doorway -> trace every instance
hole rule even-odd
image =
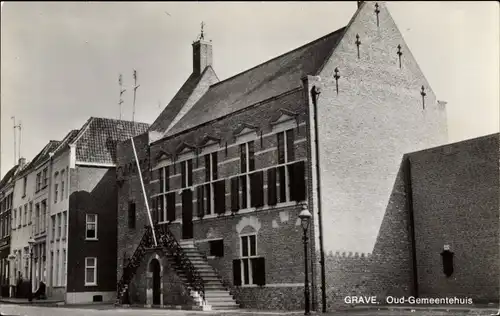
[[[152,293],[153,305],[161,305],[161,271],[160,264],[158,260],[159,259],[154,259],[150,262],[149,269],[149,270],[152,274]]]

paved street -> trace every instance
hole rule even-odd
[[[163,316],[167,315],[176,316],[213,316],[217,315],[238,316],[267,316],[290,315],[303,315],[300,313],[258,312],[253,312],[249,311],[245,312],[225,311],[210,312],[190,311],[166,310],[144,309],[115,309],[114,307],[105,305],[81,308],[47,307],[27,306],[1,304],[0,309],[1,315],[38,316],[109,316],[113,315],[128,316],[135,316],[139,315],[150,316]],[[443,311],[419,309],[413,311],[400,309],[402,310],[357,310],[324,314],[330,316],[422,316],[443,316],[447,315],[460,316],[483,316],[490,315],[496,311],[489,309],[480,309],[469,311],[464,311],[456,310],[447,312]]]

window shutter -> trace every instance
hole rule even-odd
[[[234,261],[233,259],[233,282],[234,286],[240,286],[241,284],[241,262],[239,259],[235,259]]]
[[[293,165],[294,167],[294,179],[295,187],[293,192],[295,197],[296,198],[292,199],[298,202],[305,201],[306,199],[306,189],[307,187],[305,179],[305,162],[303,161],[299,161]]]
[[[164,180],[165,186],[165,191],[169,191],[170,189],[170,170],[169,166],[166,166],[165,169],[165,182]]]
[[[204,186],[198,186],[196,190],[197,192],[197,214],[199,218],[203,218],[205,214],[204,209]]]
[[[263,286],[266,284],[265,265],[265,259],[263,258],[252,258],[252,272],[254,284],[261,286]]]
[[[214,205],[215,213],[220,214],[224,214],[225,212],[225,180],[221,180],[214,183]]]
[[[160,189],[159,193],[163,193],[165,189],[164,186],[163,172],[163,168],[159,168],[157,172],[158,172],[159,183],[160,185]]]
[[[155,197],[153,198],[151,198],[151,208],[150,210],[152,219],[153,219],[154,224],[157,224],[159,220],[159,213],[157,207],[157,198]]]
[[[206,154],[204,157],[206,158],[204,160],[205,164],[205,182],[209,182],[210,180],[210,154]]]
[[[212,176],[213,180],[217,180],[218,178],[218,151],[214,153],[212,153],[212,161],[213,165],[211,166],[212,172]]]
[[[205,214],[211,214],[212,210],[211,203],[212,205],[212,202],[211,183],[208,183],[204,185],[205,197],[205,204],[204,206],[205,210]]]
[[[251,185],[250,189],[251,191],[251,206],[254,207],[261,207],[264,205],[263,192],[263,171],[259,171],[250,175],[250,179]]]
[[[175,221],[176,217],[176,193],[174,192],[170,192],[172,193],[167,194],[167,221],[170,222]]]
[[[187,161],[188,165],[188,186],[192,186],[193,184],[193,166],[192,159],[191,159]]]
[[[164,212],[165,208],[164,201],[164,197],[165,196],[161,195],[157,197],[158,201],[158,205],[157,207],[159,214],[160,221],[164,221]]]
[[[294,138],[295,140],[294,134],[294,130],[292,129],[286,131],[286,135],[287,151],[287,162],[290,162],[295,160],[295,149]]]
[[[248,143],[248,150],[249,158],[248,156],[249,162],[249,171],[251,171],[255,170],[255,166],[254,151],[254,141],[252,141]]]
[[[290,201],[297,201],[296,198],[296,191],[297,187],[295,173],[296,172],[295,168],[295,164],[289,164],[291,165],[286,165],[285,169],[286,168],[288,172],[289,184],[288,182],[289,187],[289,191]]]
[[[276,173],[276,168],[272,168],[267,170],[267,182],[268,204],[269,206],[273,206],[277,204],[277,200]]]
[[[238,177],[236,176],[231,179],[231,210],[233,213],[238,212],[239,208],[239,188]]]
[[[248,206],[248,200],[247,202],[248,196],[247,190],[248,180],[247,175],[242,175],[244,176],[240,176],[239,182],[240,186],[241,196],[241,202],[240,206],[242,209],[246,209]]]
[[[279,202],[284,203],[282,202],[286,202],[286,173],[285,175],[286,170],[286,166],[281,166],[277,168],[278,175],[279,191]]]

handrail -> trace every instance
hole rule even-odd
[[[121,299],[123,289],[131,280],[140,264],[140,261],[146,250],[146,248],[150,248],[152,245],[152,232],[150,227],[146,225],[145,230],[146,230],[140,242],[126,266],[124,268],[123,273],[117,285],[117,301],[119,302]]]
[[[184,252],[182,248],[173,234],[169,229],[167,225],[163,224],[156,224],[154,228],[160,231],[160,244],[171,254],[174,259],[176,263],[186,274],[187,280],[191,287],[196,291],[202,296],[203,302],[205,302],[205,291],[203,278],[201,276]]]

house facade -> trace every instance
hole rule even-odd
[[[16,277],[16,284],[19,277],[25,282],[30,280],[30,270],[32,274],[32,290],[36,291],[41,281],[46,282],[47,275],[46,260],[46,242],[48,211],[48,202],[50,194],[50,154],[58,145],[59,141],[50,141],[39,153],[36,157],[19,172],[15,178],[14,203],[13,203],[11,249],[15,259],[15,263],[13,267],[13,273]],[[31,249],[28,240],[34,239],[34,243]]]
[[[66,273],[64,289],[58,290],[59,295],[64,292],[65,302],[70,304],[109,301],[115,299],[116,287],[116,236],[117,204],[116,161],[116,144],[148,129],[149,125],[141,123],[119,120],[91,117],[77,133],[67,136],[72,139],[60,148],[60,152],[56,154],[58,177],[64,169],[64,180],[68,176],[67,192],[68,198],[64,198],[54,210],[53,216],[55,225],[54,252],[66,245],[66,249],[59,250],[60,255],[66,250],[66,262],[61,263],[66,271],[61,271],[60,277]],[[59,213],[62,219],[67,209],[67,221],[66,241],[59,233]],[[62,178],[57,182],[62,186]],[[57,242],[57,236],[61,236]]]
[[[11,283],[13,283],[13,277],[10,270],[11,264],[9,256],[11,254],[10,249],[11,225],[12,222],[11,217],[13,201],[14,183],[13,178],[14,180],[15,175],[19,168],[19,164],[11,168],[6,174],[0,182],[0,270],[1,287],[0,296],[5,297],[11,297]]]

